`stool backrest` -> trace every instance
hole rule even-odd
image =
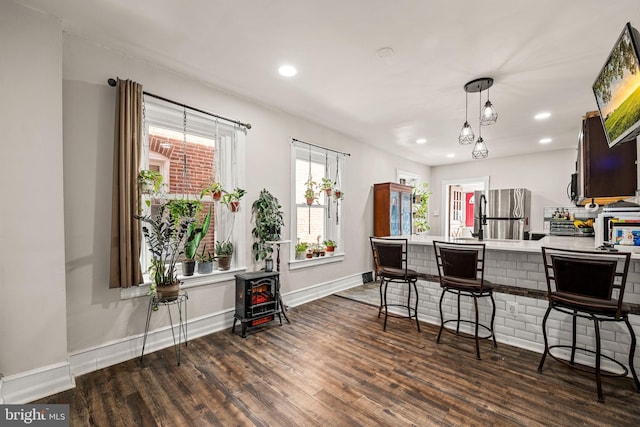
[[[543,247],[542,252],[549,299],[553,301],[553,293],[557,292],[572,295],[606,301],[611,301],[615,296],[613,291],[617,290],[617,316],[620,316],[630,259],[630,254],[622,252],[582,251]],[[595,304],[594,309],[599,308]]]
[[[377,269],[386,268],[401,269],[407,271],[407,253],[408,239],[396,238],[382,238],[370,237],[370,240],[373,252],[374,259]]]
[[[485,244],[477,243],[464,243],[433,241],[434,251],[440,279],[445,281],[454,282],[458,279],[469,280],[478,280],[481,287],[483,286],[484,272]]]

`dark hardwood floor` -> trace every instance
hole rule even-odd
[[[382,332],[382,320],[377,318],[378,308],[336,296],[331,296],[289,310],[291,325],[274,322],[243,339],[227,330],[193,340],[182,351],[182,366],[176,366],[173,348],[146,355],[143,365],[136,359],[78,377],[76,388],[41,400],[35,403],[70,403],[71,426],[253,426],[402,426],[459,425],[631,426],[640,424],[640,395],[629,378],[604,379],[605,404],[597,403],[594,377],[571,369],[551,359],[547,361],[542,375],[536,370],[541,355],[500,344],[495,350],[485,341],[481,349],[483,360],[476,361],[472,341],[445,334],[441,344],[435,344],[436,326],[423,324],[421,333],[406,319],[390,319],[386,332]]]

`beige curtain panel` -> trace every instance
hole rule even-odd
[[[143,280],[140,262],[141,235],[138,221],[133,217],[139,213],[140,201],[139,187],[137,183],[142,145],[142,116],[143,94],[142,85],[131,81],[118,79],[115,122],[115,132],[113,174],[111,241],[110,276],[110,288],[128,287],[140,284]]]

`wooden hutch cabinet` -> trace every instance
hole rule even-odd
[[[384,183],[374,184],[374,236],[378,237],[387,236],[397,236],[411,234],[412,230],[412,209],[413,187],[390,182]]]

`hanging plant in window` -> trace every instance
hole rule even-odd
[[[333,197],[336,202],[336,224],[339,224],[339,210],[340,202],[344,197],[344,192],[340,188],[340,181],[339,158],[340,157],[336,156],[336,177],[334,182],[333,193]]]

